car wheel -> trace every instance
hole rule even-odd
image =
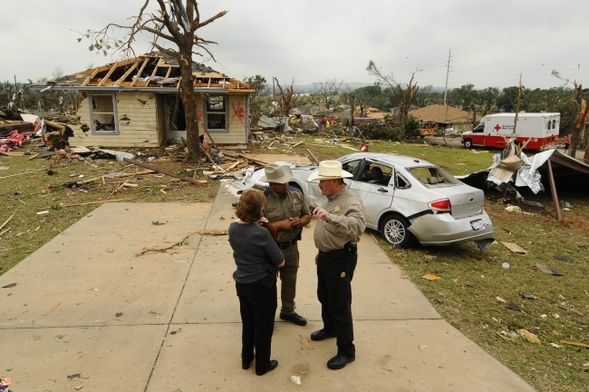
[[[414,240],[412,233],[408,231],[409,224],[408,220],[397,214],[393,214],[386,217],[382,222],[380,226],[380,233],[387,242],[399,248],[406,248],[413,244]]]
[[[465,139],[464,142],[464,146],[467,148],[472,148],[473,144],[472,140],[470,139]]]

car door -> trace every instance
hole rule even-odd
[[[470,137],[472,141],[473,145],[484,146],[485,144],[484,124],[478,124],[473,130],[470,136]]]
[[[374,229],[378,227],[378,219],[382,211],[389,208],[392,203],[394,192],[394,188],[390,179],[394,177],[394,171],[392,167],[378,162],[372,162],[368,160],[364,160],[358,167],[354,176],[349,182],[348,186],[350,190],[354,192],[363,203],[364,213],[367,225]],[[376,178],[375,172],[381,172],[383,176]]]

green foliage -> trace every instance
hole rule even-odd
[[[384,94],[382,88],[378,85],[372,85],[370,86],[366,86],[355,90],[356,94],[355,96],[356,106],[359,106],[363,109],[370,107],[374,107],[385,111],[389,110],[391,104],[388,97]],[[361,115],[365,115],[362,112]]]
[[[402,141],[404,138],[404,133],[402,128],[396,127],[389,124],[379,125],[376,126],[372,124],[368,123],[360,126],[360,128],[367,139],[375,140],[388,141]]]
[[[454,106],[460,107],[463,110],[468,111],[471,107],[471,103],[477,102],[479,99],[479,92],[474,89],[474,84],[468,84],[456,89],[452,89],[448,94],[448,102]]]
[[[262,112],[262,108],[263,100],[260,96],[264,91],[267,87],[267,81],[263,76],[259,75],[254,75],[256,76],[245,77],[243,81],[251,87],[256,89],[256,93],[254,93],[252,98],[250,102],[250,114],[252,123],[255,124],[258,122]]]
[[[259,95],[264,92],[264,91],[267,87],[267,79],[260,75],[256,75],[254,76],[244,77],[243,81],[251,87],[256,89],[256,95]]]
[[[420,125],[420,124],[418,120],[414,118],[410,117],[410,118],[406,120],[404,126],[403,126],[405,138],[408,140],[414,140],[421,136],[419,131]]]

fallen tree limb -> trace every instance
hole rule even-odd
[[[195,232],[190,233],[181,240],[177,242],[170,246],[162,248],[150,248],[142,250],[136,253],[136,257],[141,256],[149,252],[158,252],[162,253],[175,247],[181,245],[190,237],[195,234],[214,236],[228,235],[226,230],[200,230]]]
[[[150,165],[145,164],[142,162],[127,158],[123,158],[124,161],[139,166],[152,170],[159,173],[185,181],[191,183],[195,185],[199,185],[199,182],[190,178],[182,177],[159,169]]]

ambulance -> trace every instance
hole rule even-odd
[[[471,148],[477,146],[501,148],[505,148],[507,140],[513,137],[522,145],[527,142],[525,148],[531,150],[544,150],[556,147],[558,143],[560,119],[560,113],[518,113],[516,125],[516,113],[499,113],[484,116],[480,123],[471,131],[465,132],[461,135],[461,142],[467,148]]]

